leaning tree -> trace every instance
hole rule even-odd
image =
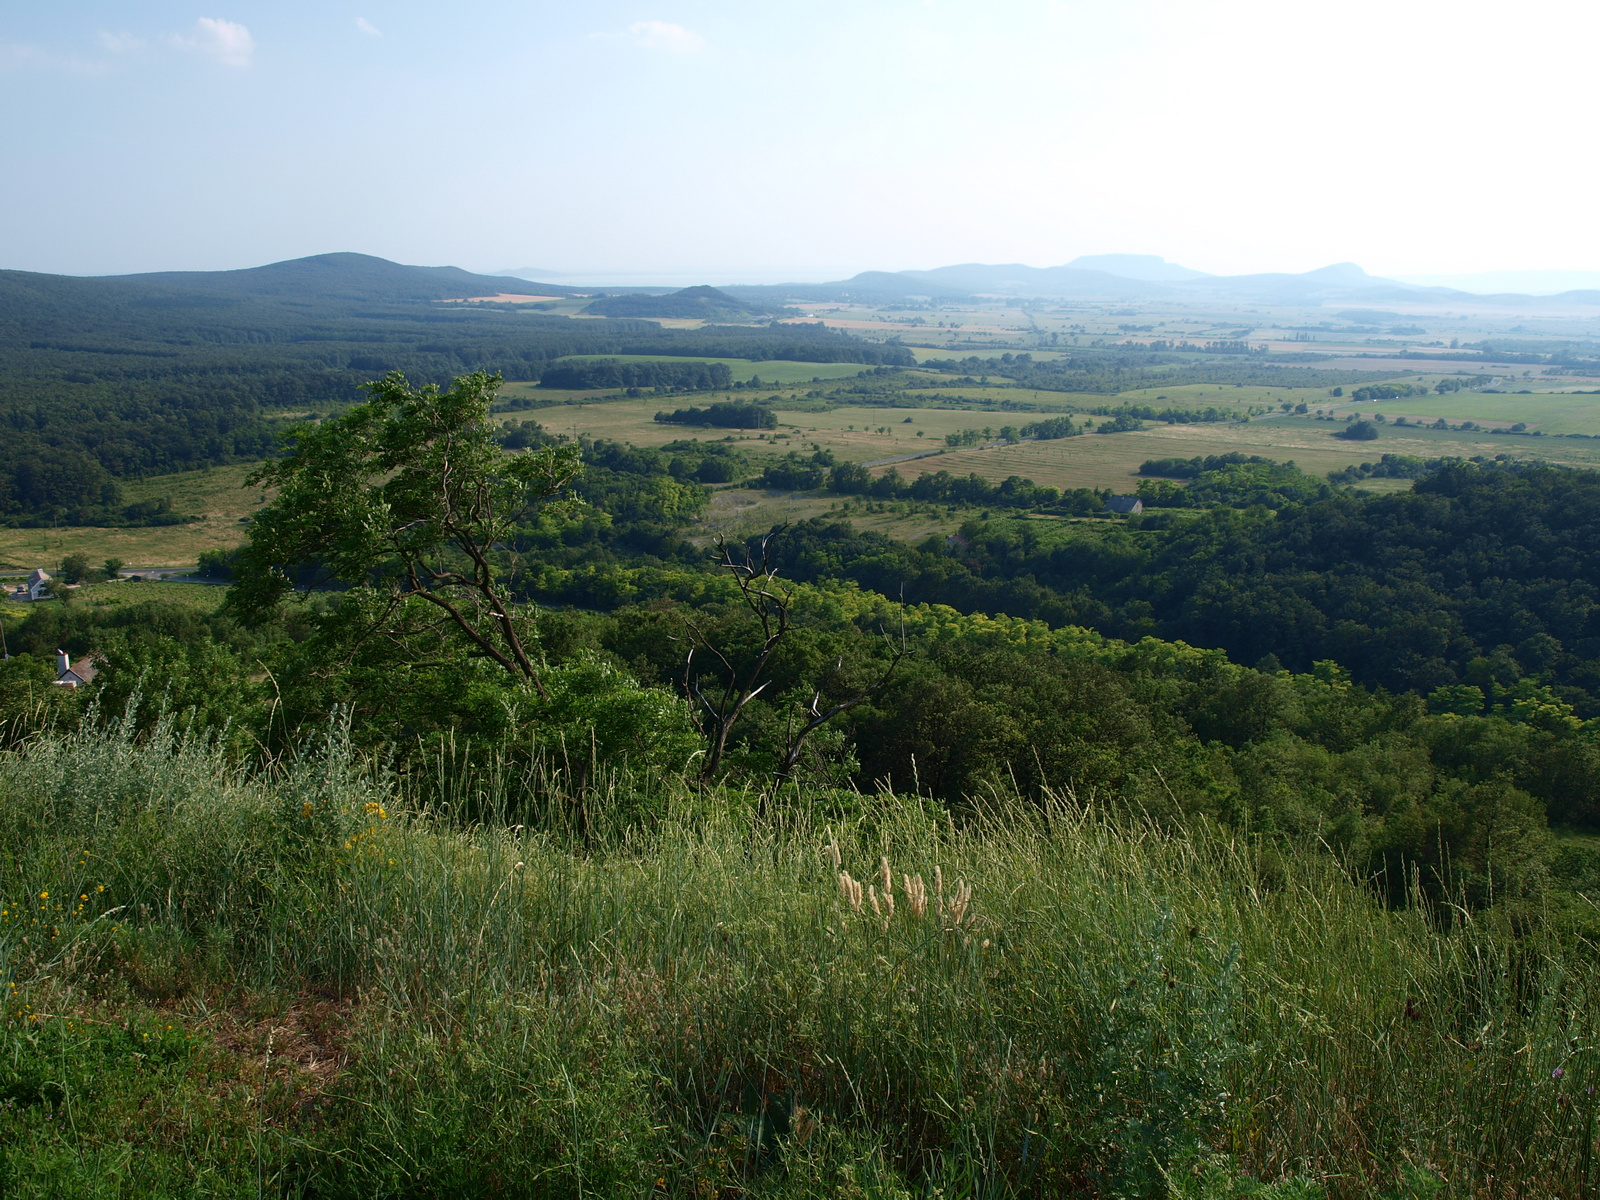
[[[575,445],[508,454],[496,441],[489,414],[501,377],[480,372],[460,377],[446,391],[430,385],[414,390],[397,371],[366,386],[371,398],[340,417],[298,432],[285,454],[252,475],[249,483],[278,488],[277,497],[258,514],[235,564],[229,607],[247,619],[263,618],[289,596],[333,585],[342,589],[339,652],[352,657],[375,638],[412,661],[440,660],[465,652],[490,661],[543,694],[530,610],[513,605],[504,580],[515,562],[508,544],[536,507],[563,499],[581,466]]]

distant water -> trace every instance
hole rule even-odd
[[[1575,290],[1600,289],[1600,271],[1552,270],[1507,270],[1472,274],[1446,275],[1404,275],[1392,277],[1404,282],[1421,286],[1440,286],[1481,294],[1514,293],[1534,295],[1548,295]]]

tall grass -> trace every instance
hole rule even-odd
[[[1386,909],[1325,852],[1264,847],[1211,829],[1163,830],[1060,797],[1044,808],[1000,803],[963,825],[915,797],[802,796],[755,826],[753,797],[612,774],[577,803],[559,768],[456,763],[424,786],[401,783],[352,755],[336,729],[298,758],[253,774],[163,726],[142,742],[122,729],[42,738],[0,761],[0,838],[6,918],[0,920],[0,981],[10,1001],[0,1127],[16,1195],[30,1179],[20,1161],[106,1151],[45,1127],[45,1116],[93,1109],[93,1099],[17,1082],[38,1063],[78,1052],[48,1041],[70,1016],[136,1029],[135,1013],[215,1043],[222,1012],[237,1027],[311,1001],[339,1005],[342,1064],[313,1095],[273,1074],[270,1041],[233,1056],[238,1080],[187,1133],[151,1128],[143,1147],[218,1163],[215,1194],[613,1196],[1236,1196],[1252,1177],[1290,1195],[1587,1196],[1592,1176],[1597,972],[1589,958],[1487,914]],[[186,1080],[220,1069],[202,1050],[185,1050]]]

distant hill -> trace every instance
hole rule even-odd
[[[1370,275],[1354,263],[1340,263],[1302,273],[1270,273],[1230,276],[1207,275],[1154,256],[1132,255],[1084,256],[1067,265],[1041,268],[1018,264],[967,263],[924,270],[870,271],[834,283],[727,287],[723,290],[748,303],[778,304],[784,300],[889,302],[919,299],[955,300],[984,295],[1013,296],[1123,302],[1193,300],[1302,305],[1405,299],[1445,300],[1469,303],[1483,298],[1447,289],[1421,287]]]
[[[637,294],[601,297],[587,305],[583,311],[588,314],[622,318],[687,318],[718,322],[746,321],[769,316],[794,315],[792,310],[745,301],[711,286],[698,285],[663,295]]]
[[[1068,268],[1102,272],[1128,279],[1150,282],[1168,282],[1207,277],[1207,273],[1168,262],[1160,256],[1125,254],[1083,255],[1067,264]]]
[[[187,292],[227,296],[291,296],[324,300],[430,301],[500,294],[568,296],[578,294],[574,289],[508,276],[482,276],[453,267],[428,267],[404,265],[374,256],[354,253],[330,253],[239,270],[210,272],[165,272],[101,278],[107,281],[155,287],[173,287]]]

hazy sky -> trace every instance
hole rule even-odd
[[[1479,3],[1474,0],[883,0],[572,2],[477,0],[317,0],[0,1],[0,267],[78,273],[227,268],[340,249],[480,270],[509,267],[807,278],[973,261],[1057,264],[1084,253],[1151,252],[1206,271],[1301,270],[1348,259],[1384,275],[1545,268],[1600,270],[1595,46],[1600,44],[1600,6],[1575,0]]]

